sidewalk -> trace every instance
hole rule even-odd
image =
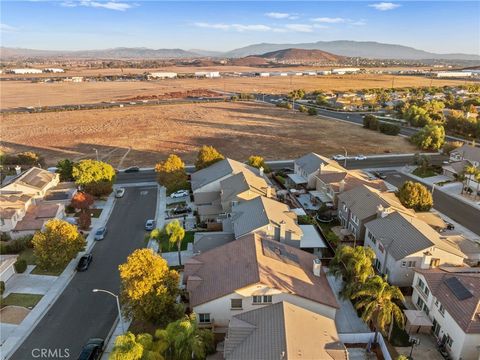
[[[95,220],[91,230],[87,238],[87,244],[84,252],[78,254],[76,258],[69,263],[63,272],[54,282],[50,289],[21,323],[11,333],[11,334],[1,346],[1,359],[7,359],[14,353],[24,340],[28,337],[35,327],[61,294],[73,277],[76,272],[75,268],[78,261],[82,255],[91,251],[95,243],[94,238],[95,228],[101,226],[105,225],[113,209],[115,199],[112,192],[107,201],[101,207],[103,210],[99,218]]]

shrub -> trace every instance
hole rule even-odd
[[[298,108],[299,111],[303,113],[306,113],[308,110],[306,106],[302,105],[301,104]]]
[[[0,281],[0,296],[2,296],[4,294],[5,290],[5,283],[4,281]]]
[[[299,226],[300,225],[312,225],[315,223],[312,217],[311,217],[307,215],[299,215],[297,218]]]
[[[14,268],[17,274],[18,273],[23,273],[25,272],[27,268],[27,264],[26,260],[22,259],[18,259],[14,264]]]
[[[419,183],[410,181],[406,181],[398,190],[396,194],[400,201],[406,208],[410,208],[416,211],[429,211],[433,205],[433,200],[431,192],[423,185]]]
[[[281,103],[277,103],[276,106],[279,107],[288,109],[292,109],[292,104],[289,102],[279,102]]]
[[[379,123],[376,117],[370,114],[367,114],[363,119],[363,127],[369,129],[374,130],[378,130],[379,124]]]
[[[9,234],[4,232],[0,232],[0,241],[7,241],[11,240],[11,238]]]
[[[388,135],[398,135],[401,129],[399,125],[388,123],[381,123],[380,122],[379,127],[380,132],[381,132]]]
[[[318,114],[317,109],[311,107],[308,109],[308,113],[310,116],[314,116]]]
[[[73,213],[75,212],[75,208],[72,205],[68,204],[70,205],[66,205],[65,208],[65,212],[68,213]]]
[[[17,254],[19,253],[27,248],[31,248],[32,246],[32,235],[28,235],[14,240],[12,240],[7,243],[0,243],[0,254]]]
[[[103,181],[101,182],[93,183],[86,185],[83,186],[83,190],[87,193],[93,196],[99,198],[97,197],[108,196],[113,190],[113,183],[108,181]]]

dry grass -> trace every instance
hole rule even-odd
[[[347,147],[349,153],[381,153],[388,151],[395,153],[413,152],[414,148],[404,138],[388,136],[347,123],[308,116],[300,113],[254,103],[214,103],[209,104],[154,106],[148,107],[32,114],[18,114],[4,115],[1,128],[4,150],[17,152],[29,149],[42,153],[51,165],[64,158],[78,159],[95,156],[94,147],[99,150],[100,157],[116,166],[126,166],[131,165],[150,166],[173,152],[180,154],[187,163],[192,163],[199,146],[210,143],[227,156],[243,161],[253,154],[259,154],[268,159],[288,159],[313,151],[329,156],[341,152],[342,146]]]
[[[325,76],[312,77],[308,76],[290,77],[252,78],[247,77],[211,79],[173,79],[143,82],[134,81],[130,82],[117,82],[51,83],[33,83],[21,81],[4,81],[0,82],[2,96],[1,101],[1,107],[6,108],[26,106],[39,106],[73,104],[95,103],[103,101],[110,101],[139,96],[156,95],[174,91],[182,91],[201,88],[233,92],[243,92],[286,93],[295,88],[302,88],[308,91],[319,90],[325,91],[336,90],[342,91],[352,89],[375,88],[388,88],[392,86],[392,75],[361,74],[359,75]],[[466,81],[425,78],[418,76],[394,76],[394,87],[402,87],[437,86],[464,84]]]

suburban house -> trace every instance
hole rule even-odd
[[[18,222],[22,220],[26,213],[28,208],[35,203],[35,199],[31,195],[23,194],[4,194],[0,193],[0,231],[3,232],[8,233],[13,230],[16,226]]]
[[[347,349],[340,339],[338,335],[334,320],[290,303],[285,300],[272,305],[259,308],[233,316],[229,323],[227,335],[224,342],[224,359],[229,360],[260,359],[296,359],[300,358],[307,359],[348,359]]]
[[[342,226],[350,231],[357,240],[365,238],[365,224],[370,221],[375,219],[380,211],[381,213],[399,211],[413,216],[414,212],[404,207],[400,202],[394,193],[382,192],[370,187],[366,185],[361,185],[352,189],[339,194],[338,197],[338,217]]]
[[[208,167],[195,172],[191,176],[191,185],[195,203],[201,220],[218,220],[219,216],[225,213],[222,207],[222,181],[234,175],[242,173],[247,174],[243,177],[238,177],[231,181],[223,184],[226,193],[223,200],[224,205],[231,206],[231,201],[238,201],[241,199],[254,197],[255,192],[263,192],[266,196],[268,186],[265,180],[263,176],[263,171],[253,168],[243,163],[228,158],[215,163]],[[238,189],[232,189],[232,185],[239,185]],[[231,198],[229,203],[227,205],[227,198]],[[264,179],[265,183],[260,180]],[[254,179],[257,177],[261,179]],[[239,196],[236,200],[237,194]]]
[[[381,191],[389,191],[383,180],[377,179],[373,180],[368,178],[366,174],[358,170],[348,170],[335,166],[327,165],[321,167],[318,174],[316,177],[316,190],[309,193],[323,203],[328,204],[332,204],[334,207],[338,207],[338,195],[361,185],[366,185],[374,189]]]
[[[0,188],[0,194],[11,194],[13,193],[30,195],[36,198],[43,198],[48,190],[58,185],[60,181],[59,174],[50,172],[37,167],[33,167],[21,173],[10,180]]]
[[[472,166],[480,168],[480,148],[471,145],[465,144],[464,145],[454,150],[450,153],[449,163],[443,166],[443,174],[455,180],[457,176],[463,172],[466,166]]]
[[[444,267],[430,270],[416,269],[413,281],[413,288],[412,301],[418,309],[424,311],[431,321],[433,334],[447,350],[452,360],[477,360],[480,355],[480,273],[461,270],[454,268]]]
[[[316,181],[315,177],[317,174],[321,166],[326,164],[339,165],[334,161],[332,160],[317,154],[313,152],[311,152],[299,158],[294,161],[294,174],[288,174],[288,185],[291,187],[304,186],[308,189],[314,189],[316,185]]]
[[[386,274],[389,282],[394,285],[401,286],[412,286],[414,270],[434,268],[443,265],[463,265],[466,256],[455,246],[441,238],[440,234],[424,222],[414,217],[396,211],[392,213],[379,212],[377,219],[365,223],[366,230],[364,239],[365,245],[373,249],[376,255],[374,266],[380,274]]]
[[[17,261],[18,255],[0,255],[0,281],[7,282],[10,278],[11,276],[15,274],[14,264]]]
[[[183,279],[189,298],[190,309],[198,315],[199,324],[211,327],[217,332],[225,332],[233,316],[265,306],[285,301],[331,319],[335,319],[336,311],[339,307],[320,261],[314,255],[279,242],[262,238],[259,234],[250,234],[246,236],[195,256],[186,261]]]

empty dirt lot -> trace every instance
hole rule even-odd
[[[325,76],[299,76],[259,78],[251,77],[227,77],[216,79],[170,79],[154,81],[122,81],[73,83],[69,82],[41,83],[33,83],[25,81],[0,81],[2,97],[0,106],[3,108],[73,104],[85,104],[106,101],[116,101],[123,98],[157,95],[169,92],[196,89],[200,88],[231,92],[242,92],[271,93],[275,94],[286,93],[296,88],[302,88],[308,91],[318,90],[325,91],[337,90],[341,91],[368,88],[388,88],[392,86],[399,88],[405,87],[434,86],[465,84],[465,81],[453,80],[435,79],[419,76],[400,76],[369,74],[361,74],[357,75]]]
[[[122,168],[130,165],[151,166],[171,153],[178,153],[188,163],[192,163],[199,147],[204,144],[216,146],[224,155],[240,160],[245,160],[252,154],[262,155],[267,159],[290,159],[311,151],[329,156],[343,151],[342,146],[346,147],[350,154],[365,153],[365,154],[390,152],[395,153],[414,152],[415,148],[402,137],[385,135],[351,124],[314,117],[291,111],[254,103],[213,103],[205,104],[153,106],[131,109],[127,108],[33,114],[12,114],[3,116],[1,129],[3,149],[9,152],[32,150],[42,153],[49,164],[55,164],[59,159],[68,158],[76,160],[96,157],[94,148],[98,150],[100,158]]]

